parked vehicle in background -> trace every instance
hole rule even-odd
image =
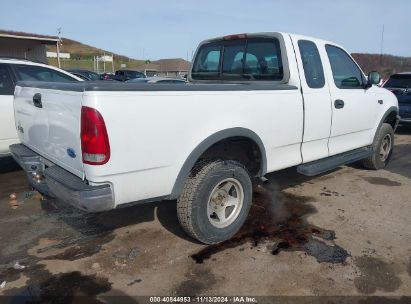
[[[14,92],[17,81],[32,81],[30,80],[53,82],[64,82],[81,81],[81,79],[63,70],[50,66],[25,60],[4,58],[0,58],[0,157],[9,156],[9,145],[19,142],[16,130],[14,118],[13,102]]]
[[[146,78],[146,75],[143,73],[139,71],[129,70],[120,70],[116,71],[114,76],[109,78],[114,80],[121,81],[127,81],[132,79],[141,78]]]
[[[139,78],[128,80],[127,83],[155,83],[164,84],[169,83],[167,84],[175,83],[186,84],[184,83],[188,82],[182,79],[173,78],[159,77],[148,77],[146,78]]]
[[[411,123],[411,72],[405,72],[403,73],[399,73],[391,75],[387,81],[383,85],[383,87],[389,90],[394,93],[398,100],[399,106],[400,123]]]
[[[42,193],[52,193],[63,201],[87,211],[97,212],[134,204],[165,199],[177,199],[177,214],[182,227],[192,237],[205,243],[217,243],[232,237],[240,228],[247,217],[252,201],[252,178],[263,176],[267,173],[294,166],[300,173],[311,176],[360,160],[366,168],[378,170],[387,165],[394,147],[394,131],[398,122],[398,102],[392,93],[377,86],[380,80],[378,72],[371,72],[367,79],[349,53],[336,44],[318,39],[285,33],[258,33],[225,36],[202,42],[197,50],[189,77],[190,84],[127,84],[109,83],[102,85],[85,82],[72,85],[35,82],[21,82],[16,90],[14,105],[21,144],[11,146],[13,156],[26,171],[30,184]],[[36,108],[36,97],[41,96],[44,108]],[[38,121],[44,121],[45,128],[38,128]]]
[[[115,80],[113,79],[112,79],[114,75],[114,73],[105,72],[99,75],[100,76],[100,80]]]
[[[94,72],[88,70],[78,69],[66,69],[64,70],[86,81],[93,81],[100,80],[100,75]]]

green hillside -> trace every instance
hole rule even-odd
[[[70,39],[66,38],[62,38],[62,43],[60,51],[63,53],[70,53],[72,59],[61,59],[61,68],[80,68],[84,69],[93,70],[94,66],[93,61],[94,56],[101,56],[105,54],[114,56],[114,70],[120,69],[121,65],[125,64],[127,68],[133,69],[144,64],[144,60],[138,60],[130,58],[126,56],[117,54],[109,51],[98,48]],[[105,62],[106,71],[112,71],[113,67],[111,62]],[[49,64],[57,67],[57,59],[53,58],[49,58]],[[103,62],[99,62],[99,69],[103,71],[104,64]],[[48,46],[48,50],[54,52],[56,51],[54,46]]]

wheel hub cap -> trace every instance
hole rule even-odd
[[[209,198],[207,209],[208,218],[211,224],[215,227],[220,228],[224,228],[228,226],[234,222],[238,216],[241,210],[243,204],[244,194],[243,188],[240,183],[236,179],[232,178],[228,178],[218,183],[218,184],[212,191]]]
[[[379,153],[381,161],[385,162],[389,156],[391,151],[392,145],[392,139],[390,134],[386,134],[383,139],[381,143],[380,149]]]

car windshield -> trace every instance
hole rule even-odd
[[[129,77],[134,78],[145,78],[145,75],[143,73],[136,71],[129,71],[125,72],[127,73]]]
[[[89,71],[88,73],[88,77],[92,80],[98,80],[100,79],[100,75],[94,72]]]
[[[395,74],[397,75],[392,75],[385,84],[384,87],[393,88],[411,88],[411,74]]]
[[[47,68],[42,66],[32,65],[15,65],[15,70],[17,74],[19,80],[28,81],[38,81],[61,82],[67,82],[78,81],[70,76],[53,69]]]

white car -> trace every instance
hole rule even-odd
[[[262,177],[267,173],[294,166],[302,174],[315,175],[348,163],[361,160],[366,167],[372,169],[385,168],[393,151],[394,131],[398,123],[398,101],[392,93],[375,85],[380,81],[378,72],[370,72],[368,80],[348,52],[336,44],[318,39],[285,33],[257,33],[227,36],[204,41],[197,50],[187,84],[73,83],[21,82],[16,88],[14,104],[17,130],[22,144],[10,146],[13,156],[26,171],[31,184],[41,192],[51,193],[61,200],[84,210],[96,212],[163,199],[177,199],[178,219],[188,234],[204,243],[217,243],[232,237],[245,221],[252,202],[251,178]]]
[[[18,81],[34,80],[52,82],[79,81],[81,79],[69,73],[57,68],[47,65],[19,59],[0,58],[0,158],[6,156],[10,156],[9,147],[10,145],[18,142],[18,135],[15,128],[13,105],[13,97],[15,86]]]

